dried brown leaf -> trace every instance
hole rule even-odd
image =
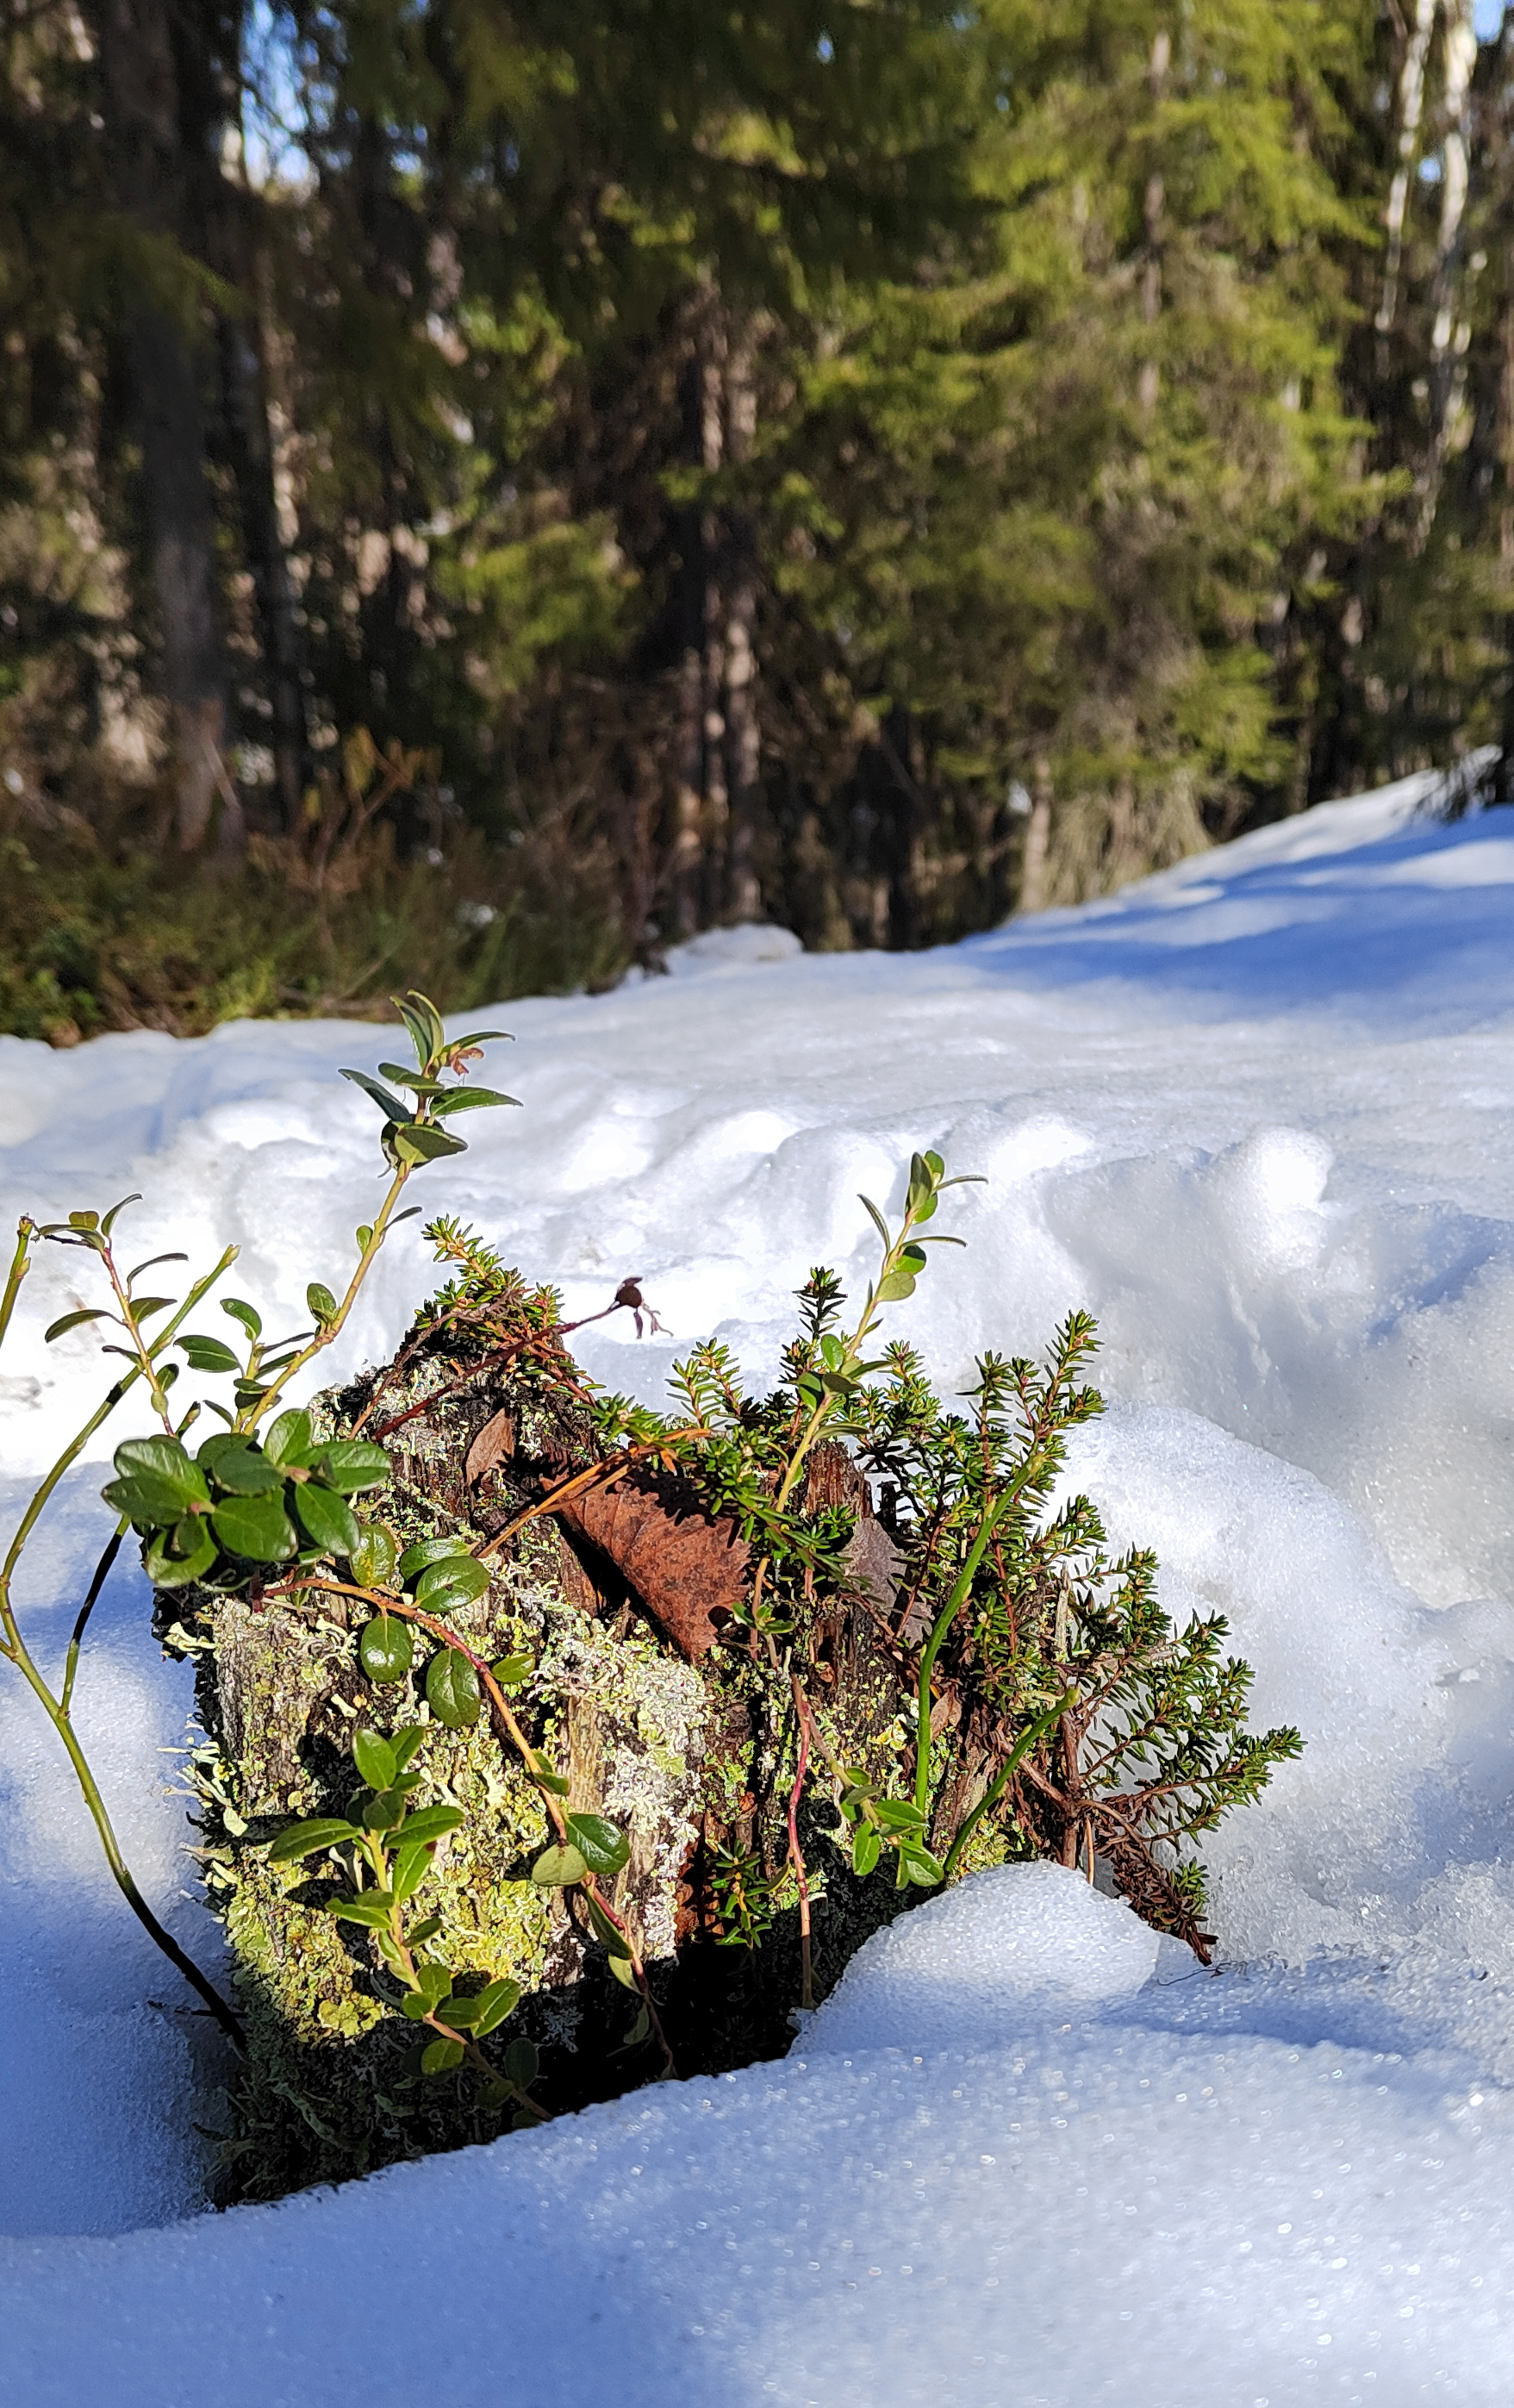
[[[643,1469],[611,1487],[592,1488],[566,1501],[558,1509],[562,1522],[601,1552],[621,1574],[656,1624],[688,1658],[698,1661],[720,1638],[721,1622],[734,1611],[744,1592],[750,1551],[729,1516],[716,1520],[703,1509],[691,1486],[674,1477]]]
[[[500,1409],[485,1423],[471,1441],[464,1461],[464,1477],[470,1486],[478,1484],[498,1463],[513,1455],[516,1440],[515,1420],[508,1409]]]

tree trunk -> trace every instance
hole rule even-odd
[[[800,1978],[795,1911],[770,1912],[762,1947],[736,1945],[721,1869],[736,1864],[769,1897],[790,1859],[786,1813],[797,1758],[794,1707],[786,1677],[764,1690],[745,1644],[716,1646],[688,1600],[711,1587],[700,1554],[706,1534],[727,1596],[749,1556],[678,1483],[655,1476],[586,1495],[557,1522],[536,1520],[494,1563],[491,1589],[450,1617],[458,1637],[486,1660],[521,1650],[540,1671],[514,1691],[514,1712],[568,1787],[567,1810],[613,1818],[630,1840],[630,1860],[604,1886],[642,1956],[679,2072],[716,2072],[787,2048]],[[202,1796],[209,1899],[224,1920],[248,2039],[222,2195],[263,2198],[432,2149],[493,2137],[511,2110],[450,2085],[411,2079],[414,2036],[365,1938],[312,1905],[330,1887],[329,1865],[272,1866],[264,1845],[290,1819],[343,1809],[354,1792],[353,1728],[409,1725],[425,1693],[421,1672],[379,1687],[362,1672],[354,1640],[372,1610],[336,1592],[229,1596],[178,1589],[160,1598],[160,1629],[194,1645],[200,1716],[220,1757]],[[524,1996],[509,2031],[540,2050],[538,2098],[554,2112],[656,2078],[657,2051],[624,2040],[637,2005],[615,1981],[581,1897],[527,1878],[549,1832],[541,1792],[488,1713],[468,1728],[426,1726],[423,1778],[467,1816],[436,1858],[424,1912],[440,1917],[439,1953],[480,1978],[517,1981]],[[583,1442],[581,1406],[570,1386],[503,1373],[480,1339],[464,1394],[449,1396],[471,1341],[442,1324],[396,1365],[316,1404],[317,1427],[335,1436],[362,1413],[391,1452],[394,1481],[364,1506],[407,1544],[439,1531],[473,1548],[507,1526]],[[810,1672],[834,1742],[856,1763],[893,1733],[908,1702],[887,1630],[896,1604],[897,1559],[844,1449],[819,1447],[808,1476],[862,1516],[850,1554],[854,1601],[838,1600]],[[814,1967],[822,1992],[903,1900],[887,1881],[860,1881],[821,1844],[835,1813],[821,1794],[806,1800],[801,1823],[812,1866],[829,1861]]]
[[[702,520],[702,552],[705,569],[703,639],[703,767],[705,838],[705,886],[702,913],[707,924],[721,919],[725,904],[729,838],[729,800],[725,764],[723,603],[724,540],[720,513],[707,508]],[[718,471],[724,460],[724,375],[728,337],[721,310],[713,307],[707,319],[701,369],[701,457],[707,475]]]
[[[1397,311],[1408,195],[1422,116],[1426,63],[1435,21],[1435,0],[1417,0],[1401,66],[1398,88],[1398,158],[1391,183],[1385,216],[1387,240],[1381,293],[1375,324],[1379,342],[1379,373],[1386,373],[1386,343],[1394,324]]]
[[[680,937],[722,919],[754,919],[763,906],[757,856],[762,808],[755,636],[759,574],[754,532],[743,511],[707,504],[685,514],[681,586],[678,758],[674,788],[674,837],[669,876],[671,923]],[[754,354],[761,325],[750,320],[736,327],[713,288],[702,293],[694,310],[689,410],[691,446],[707,478],[750,459],[756,425]]]
[[[729,915],[738,921],[755,920],[762,909],[756,860],[760,796],[760,734],[756,704],[756,662],[754,634],[757,601],[757,567],[754,532],[745,511],[729,514],[726,549],[729,562],[724,638],[725,720],[731,824],[726,903]],[[750,320],[728,345],[725,371],[725,429],[728,458],[736,466],[750,459],[756,429],[756,394],[752,366],[758,328]]]
[[[157,612],[161,690],[169,708],[177,837],[186,850],[203,842],[222,781],[227,677],[220,618],[213,514],[206,476],[206,436],[197,351],[179,316],[141,291],[127,300],[125,353],[141,454],[140,494]],[[191,187],[208,163],[211,125],[193,123],[176,61],[172,22],[164,0],[95,0],[93,22],[122,212],[151,243],[193,254]]]
[[[1470,113],[1478,45],[1472,0],[1446,0],[1443,174],[1440,215],[1431,301],[1430,392],[1431,416],[1430,439],[1422,483],[1416,548],[1421,550],[1429,538],[1437,510],[1446,461],[1462,414],[1469,333],[1462,303],[1463,230],[1470,179]]]
[[[248,315],[223,317],[221,325],[222,381],[242,525],[244,558],[252,581],[257,612],[277,792],[286,832],[298,826],[310,760],[305,691],[305,651],[297,612],[297,597],[279,519],[264,346],[264,277],[250,238],[238,244],[244,274],[237,280],[250,297]]]
[[[1141,281],[1141,310],[1144,324],[1153,327],[1160,318],[1162,303],[1162,233],[1165,202],[1164,180],[1159,170],[1150,172],[1142,200],[1146,248]],[[1154,34],[1148,69],[1148,85],[1153,104],[1159,104],[1164,97],[1171,53],[1170,34],[1164,28]],[[1155,407],[1160,389],[1160,366],[1153,354],[1141,363],[1138,379],[1138,402],[1144,413],[1150,415]]]
[[[705,827],[705,659],[709,571],[707,513],[692,503],[679,511],[680,552],[678,593],[679,653],[673,838],[668,875],[670,933],[681,940],[693,937],[703,924]],[[683,379],[684,434],[690,457],[707,466],[708,426],[706,390],[706,344],[709,297],[702,293],[692,308],[688,357]]]
[[[1050,763],[1041,755],[1034,763],[1031,790],[1032,806],[1026,821],[1018,910],[1022,914],[1036,913],[1045,908],[1052,799]]]

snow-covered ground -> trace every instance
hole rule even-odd
[[[1506,2171],[1514,2119],[1514,814],[1428,822],[1417,781],[1264,831],[1103,902],[923,956],[794,958],[742,931],[610,997],[513,1004],[492,1072],[526,1108],[468,1124],[469,1155],[426,1176],[430,1194],[591,1312],[635,1272],[672,1333],[639,1344],[619,1320],[584,1336],[594,1373],[653,1398],[678,1346],[713,1328],[770,1372],[811,1262],[865,1276],[869,1230],[856,1191],[896,1204],[912,1146],[987,1177],[942,1213],[968,1251],[940,1255],[897,1323],[959,1386],[981,1346],[1034,1351],[1069,1305],[1099,1314],[1110,1414],[1081,1440],[1075,1468],[1119,1537],[1157,1545],[1172,1610],[1221,1606],[1256,1670],[1256,1718],[1299,1722],[1309,1748],[1213,1845],[1221,1969],[1149,1949],[1126,1914],[1056,1872],[996,1877],[919,1910],[910,1964],[874,1953],[780,2066],[649,2091],[548,2129],[272,2209],[198,2214],[196,2024],[107,1885],[46,1727],[0,1684],[0,1948],[7,1975],[0,2072],[0,2401],[259,2408],[446,2396],[460,2408],[555,2408],[611,2387],[617,2401],[1019,2408],[1248,2408],[1446,2399],[1505,2403],[1514,2386],[1514,2220]],[[394,1050],[372,1027],[236,1025],[196,1043],[115,1036],[65,1054],[0,1038],[0,1182],[5,1211],[51,1215],[138,1187],[137,1253],[244,1243],[232,1288],[293,1325],[309,1278],[334,1285],[375,1191],[377,1114],[332,1073]],[[99,1613],[81,1710],[147,1882],[202,1956],[213,1948],[165,1785],[190,1699],[147,1638],[141,1577],[121,1570]],[[0,1489],[10,1503],[86,1404],[100,1362],[84,1329],[42,1354],[41,1328],[77,1300],[81,1256],[57,1254],[36,1271],[0,1373]],[[26,1590],[32,1627],[62,1649],[104,1520],[92,1468],[77,1473]],[[414,1223],[398,1238],[347,1350],[351,1362],[388,1348],[430,1275]]]

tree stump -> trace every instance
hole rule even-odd
[[[449,1619],[479,1656],[528,1656],[534,1668],[511,1700],[531,1742],[569,1782],[568,1806],[614,1819],[631,1843],[611,1896],[639,1948],[678,2073],[709,2073],[785,2050],[800,1992],[798,1911],[786,1823],[798,1748],[793,1698],[749,1632],[729,1619],[747,1569],[739,1541],[670,1475],[653,1473],[530,1519],[492,1555],[489,1591]],[[337,1886],[328,1870],[269,1864],[266,1846],[292,1818],[343,1813],[361,1783],[350,1755],[353,1731],[427,1721],[420,1661],[403,1683],[376,1686],[359,1666],[355,1637],[373,1607],[319,1586],[292,1594],[178,1592],[160,1600],[162,1622],[194,1642],[206,1746],[196,1753],[207,1891],[228,1935],[250,2052],[234,2086],[221,2185],[225,2200],[264,2199],[428,2151],[493,2137],[511,2118],[465,2077],[428,2078],[368,1932],[320,1910]],[[439,1847],[425,1902],[442,1920],[437,1951],[482,1978],[512,1978],[525,1995],[499,2039],[529,2038],[540,2057],[533,2096],[555,2113],[632,2087],[664,2070],[655,2046],[625,2043],[638,2004],[615,1982],[578,1891],[536,1887],[527,1876],[548,1832],[541,1796],[486,1716],[470,1728],[430,1727],[418,1801],[455,1803],[466,1819]],[[364,1434],[390,1450],[393,1478],[364,1506],[407,1546],[439,1536],[481,1547],[589,1457],[587,1416],[570,1371],[492,1361],[481,1341],[418,1329],[395,1361],[313,1408],[318,1438]],[[808,1475],[814,1501],[854,1510],[853,1584],[811,1634],[808,1675],[836,1744],[857,1765],[895,1763],[908,1714],[907,1657],[890,1627],[897,1556],[844,1449],[819,1447]],[[829,1989],[860,1942],[906,1903],[885,1877],[857,1881],[811,1786],[799,1815],[814,1914],[815,1995]]]

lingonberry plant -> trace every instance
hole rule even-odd
[[[1112,1556],[1092,1501],[1064,1492],[1068,1437],[1103,1408],[1083,1376],[1096,1336],[1086,1314],[1069,1315],[1043,1363],[986,1353],[964,1397],[940,1398],[914,1348],[882,1335],[887,1313],[915,1292],[934,1244],[963,1241],[931,1226],[958,1178],[929,1150],[911,1157],[897,1223],[864,1197],[880,1251],[859,1310],[822,1267],[799,1290],[799,1326],[772,1395],[750,1395],[728,1349],[707,1340],[675,1367],[667,1414],[597,1391],[568,1353],[561,1306],[452,1219],[425,1232],[450,1274],[387,1367],[307,1405],[283,1399],[343,1329],[418,1169],[463,1152],[456,1116],[513,1100],[468,1078],[493,1031],[450,1039],[427,999],[399,1001],[416,1060],[346,1072],[379,1108],[387,1187],[341,1291],[311,1279],[306,1326],[271,1337],[252,1302],[222,1297],[237,1343],[189,1326],[236,1259],[232,1248],[179,1297],[141,1292],[160,1257],[123,1268],[112,1210],[21,1228],[0,1311],[2,1340],[38,1242],[92,1254],[104,1294],[46,1334],[103,1321],[123,1369],[31,1498],[0,1572],[0,1648],[54,1723],[131,1907],[235,2040],[241,2022],[154,1917],[128,1872],[71,1714],[91,1611],[128,1528],[154,1589],[180,1613],[170,1639],[221,1656],[261,1645],[263,1691],[300,1683],[298,1649],[318,1649],[320,1713],[277,1750],[279,1780],[243,1781],[233,1735],[202,1780],[210,1879],[265,1940],[296,1916],[346,1933],[320,2002],[323,2046],[390,2018],[418,2042],[409,2075],[375,2078],[385,2114],[412,2077],[456,2076],[475,2113],[532,2124],[546,2115],[536,2040],[500,2036],[565,1935],[631,1998],[619,2056],[672,2071],[668,1972],[650,1961],[646,1936],[660,1895],[674,1955],[707,1939],[753,1959],[797,1939],[799,2006],[815,1997],[814,1911],[828,1899],[827,1981],[860,1937],[914,1897],[1005,1857],[1048,1856],[1114,1884],[1150,1922],[1208,1953],[1199,1840],[1300,1747],[1295,1730],[1247,1731],[1248,1667],[1227,1655],[1219,1616],[1170,1623],[1148,1552]],[[150,1399],[157,1427],[120,1442],[103,1498],[116,1519],[55,1686],[24,1641],[12,1597],[20,1555],[63,1476],[133,1390]],[[582,1718],[589,1631],[639,1670],[626,1758],[653,1766],[661,1806],[608,1811],[603,1726]],[[558,1904],[507,1943],[458,1908],[455,1864]],[[657,1715],[702,1718],[696,1781]],[[604,1309],[660,1326],[635,1279]],[[177,1418],[171,1391],[182,1366],[210,1388]],[[547,1577],[579,1601],[545,1614],[530,1584]]]

